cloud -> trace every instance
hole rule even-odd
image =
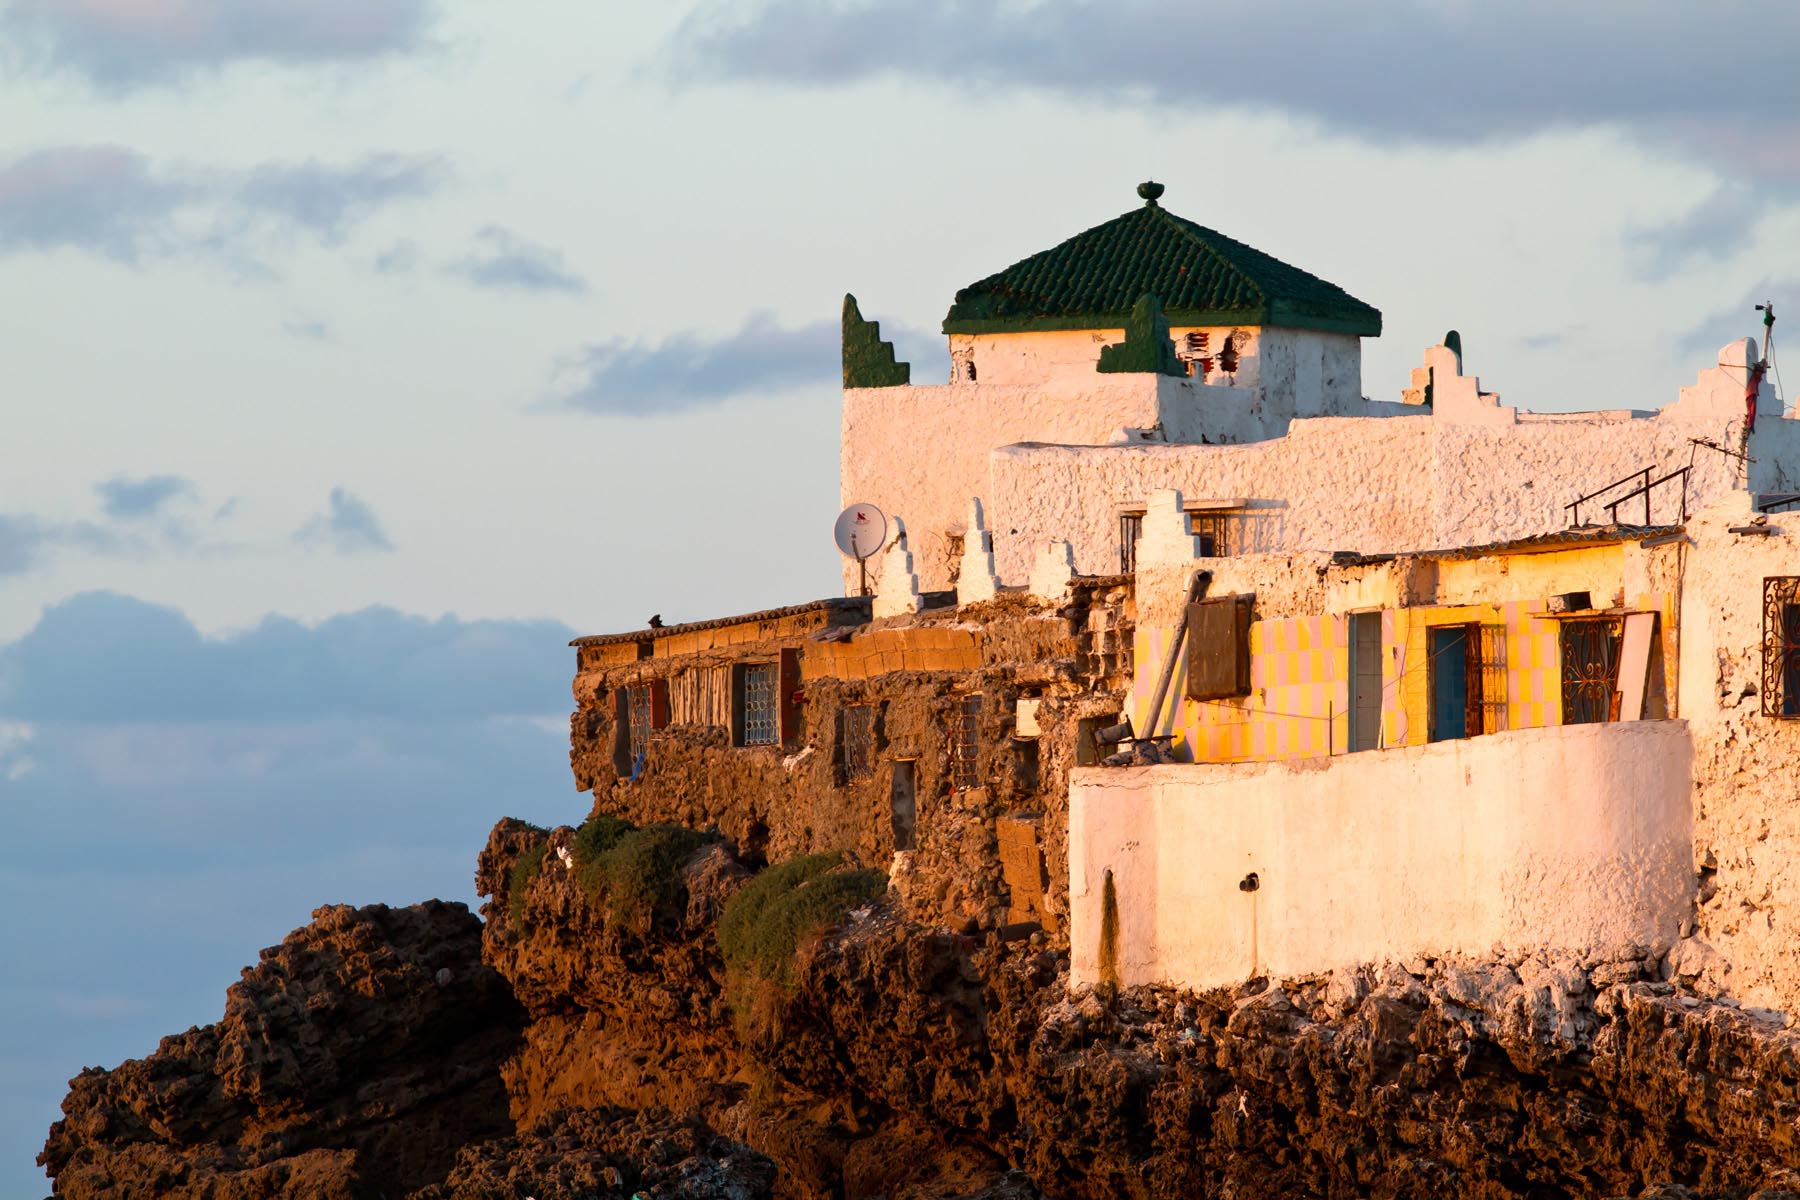
[[[181,612],[115,593],[91,592],[73,597],[45,611],[31,631],[0,651],[0,709],[10,721],[31,723],[81,721],[161,723],[289,721],[371,717],[417,719],[476,718],[561,712],[567,710],[573,630],[555,621],[428,619],[377,606],[310,625],[272,615],[251,629],[223,638],[204,638]]]
[[[94,486],[101,499],[104,511],[108,517],[118,520],[152,516],[166,503],[179,496],[194,494],[193,485],[183,477],[172,475],[156,475],[133,479],[120,475]]]
[[[334,487],[329,494],[327,512],[314,516],[295,532],[293,540],[306,544],[326,544],[343,554],[362,551],[391,551],[393,547],[374,512],[368,504],[341,487]]]
[[[1736,183],[1719,184],[1704,200],[1677,219],[1658,226],[1629,230],[1626,235],[1627,245],[1637,253],[1639,274],[1652,281],[1668,278],[1694,258],[1728,259],[1753,245],[1752,235],[1757,220],[1775,205],[1775,197],[1767,190]]]
[[[330,326],[322,320],[297,318],[284,321],[281,327],[283,331],[293,337],[303,340],[326,342],[333,340],[333,335]]]
[[[835,389],[841,380],[841,324],[834,320],[793,327],[782,327],[770,313],[752,315],[741,330],[715,338],[690,330],[654,343],[614,340],[590,345],[560,360],[552,374],[551,403],[601,415],[649,416],[704,409],[741,396],[807,386]],[[895,343],[899,358],[913,363],[915,381],[928,379],[940,358],[947,378],[948,360],[942,337],[883,321],[882,335]]]
[[[488,225],[473,235],[478,246],[472,253],[449,267],[450,272],[460,276],[479,287],[581,293],[587,290],[586,280],[567,267],[562,252],[529,241],[499,226]]]
[[[376,272],[380,274],[408,274],[416,267],[419,256],[419,248],[416,242],[409,239],[401,239],[379,253],[374,260],[373,265]]]
[[[1019,87],[1154,111],[1206,112],[1220,107],[1288,113],[1324,130],[1380,143],[1461,144],[1570,128],[1622,127],[1651,142],[1671,143],[1710,162],[1800,184],[1800,119],[1793,104],[1772,103],[1770,87],[1791,96],[1791,84],[1746,85],[1745,80],[1790,80],[1792,47],[1800,42],[1800,8],[1735,0],[1702,6],[1679,0],[1523,0],[1505,5],[1402,0],[1378,10],[1331,0],[1138,0],[1079,0],[1058,4],[967,4],[954,0],[924,0],[904,6],[810,0],[770,0],[751,9],[714,0],[691,12],[668,40],[664,63],[687,84],[729,79],[831,86],[898,75],[971,88]],[[1723,37],[1730,45],[1727,70],[1706,58]]]
[[[106,554],[126,553],[141,547],[141,542],[90,521],[59,522],[49,521],[26,514],[0,513],[0,577],[21,575],[39,566],[49,553],[59,548],[72,548]]]
[[[0,9],[0,39],[12,47],[15,58],[43,70],[73,72],[105,92],[123,92],[245,62],[261,62],[292,66],[359,62],[423,48],[438,8],[429,0],[12,0]]]
[[[449,173],[441,158],[377,153],[343,166],[316,163],[266,163],[245,170],[154,165],[143,154],[118,146],[61,146],[34,151],[0,165],[0,254],[77,249],[125,264],[181,254],[215,258],[252,272],[262,269],[257,259],[264,248],[306,237],[325,245],[338,245],[357,226],[388,205],[427,194],[441,185]]]

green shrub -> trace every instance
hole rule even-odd
[[[601,861],[624,837],[635,829],[631,822],[620,817],[598,814],[591,816],[576,829],[570,848],[577,880],[589,897],[596,901],[603,898],[605,891],[605,878]]]
[[[508,912],[511,925],[515,932],[523,931],[527,891],[542,869],[549,847],[547,842],[540,842],[523,852],[514,863],[509,874],[508,899]]]
[[[657,910],[667,907],[681,896],[678,874],[687,857],[716,838],[687,829],[659,824],[625,832],[583,872],[583,882],[597,901],[602,895],[607,903],[607,919],[642,932],[649,929]]]
[[[887,888],[886,876],[878,869],[842,869],[845,857],[840,853],[823,853],[804,856],[767,869],[733,896],[724,910],[718,928],[719,947],[729,970],[784,984],[790,983],[794,955],[804,940],[841,922],[850,911],[880,895]]]

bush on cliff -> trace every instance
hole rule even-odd
[[[592,902],[605,906],[608,919],[647,932],[659,910],[674,904],[679,897],[679,868],[697,850],[715,837],[670,824],[655,824],[639,829],[618,816],[594,815],[577,828],[571,847],[577,881]]]
[[[795,953],[805,940],[841,922],[850,911],[882,894],[887,886],[886,874],[871,868],[844,869],[845,855],[834,852],[808,855],[768,868],[733,896],[724,909],[718,927],[718,941],[728,970],[789,985]]]

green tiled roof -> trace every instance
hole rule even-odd
[[[1124,327],[1135,302],[1145,294],[1156,296],[1171,326],[1264,325],[1376,336],[1381,330],[1381,312],[1330,283],[1207,228],[1170,213],[1155,201],[1162,187],[1147,183],[1140,190],[1146,204],[960,290],[942,325],[945,334],[963,334]]]

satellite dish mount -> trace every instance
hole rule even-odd
[[[881,550],[887,540],[888,522],[884,513],[873,504],[855,503],[844,509],[837,519],[834,529],[834,537],[840,552],[856,559],[859,568],[860,586],[859,596],[870,596],[866,561]]]

